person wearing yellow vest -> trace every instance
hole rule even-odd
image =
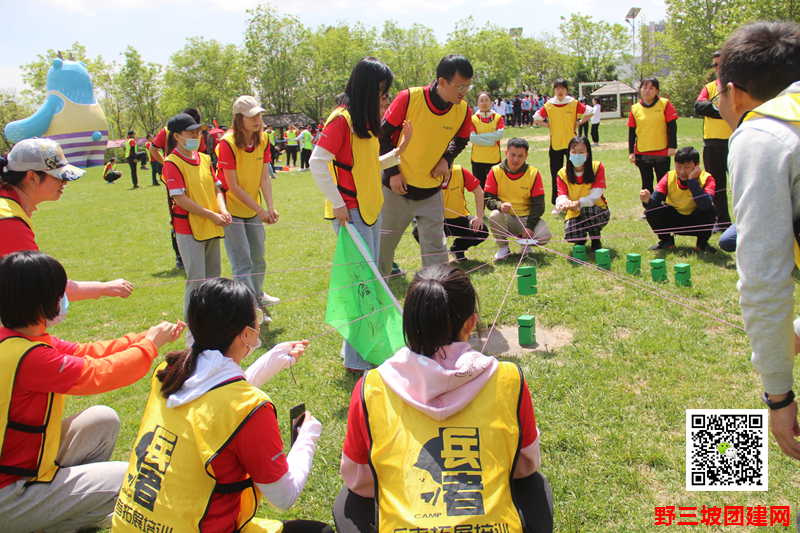
[[[674,234],[697,236],[695,250],[712,254],[716,254],[716,249],[708,243],[715,218],[713,203],[715,187],[714,178],[699,166],[700,156],[696,149],[690,146],[677,150],[675,157],[675,170],[669,172],[660,180],[652,193],[646,189],[640,190],[639,197],[644,206],[647,221],[659,239],[658,243],[650,246],[650,250],[666,250],[675,248]]]
[[[151,166],[152,172],[152,186],[161,186],[159,179],[162,172],[163,166],[160,162],[154,159],[151,152],[153,137],[151,133],[146,134],[145,155]]]
[[[606,226],[610,218],[610,210],[603,194],[606,186],[605,168],[601,162],[593,161],[589,139],[583,136],[576,136],[570,142],[568,149],[570,154],[566,166],[558,172],[558,195],[556,208],[566,213],[565,222],[565,240],[571,243],[585,245],[587,233],[591,242],[591,250],[597,250],[603,248],[600,238],[602,228]]]
[[[716,78],[704,86],[694,105],[695,113],[704,117],[703,128],[704,147],[703,152],[703,164],[706,169],[714,178],[717,189],[715,192],[714,203],[717,214],[717,223],[714,229],[714,233],[723,231],[732,225],[728,208],[727,179],[728,140],[733,132],[711,103],[718,92]],[[721,51],[717,50],[712,55],[712,66],[716,76],[719,66]]]
[[[504,134],[505,122],[503,117],[492,110],[492,100],[488,93],[482,92],[477,98],[478,110],[471,118],[472,124],[470,139],[473,145],[471,156],[471,162],[472,174],[479,180],[481,188],[485,188],[486,178],[490,169],[502,161],[500,142]]]
[[[303,354],[308,341],[280,343],[244,370],[240,363],[260,347],[260,310],[250,290],[241,283],[226,279],[213,279],[201,284],[192,294],[187,320],[196,340],[192,348],[168,353],[153,375],[150,393],[113,516],[113,532],[132,533],[148,529],[164,533],[193,532],[216,533],[333,533],[331,527],[321,522],[298,520],[280,521],[254,518],[262,496],[275,508],[285,511],[295,503],[306,483],[321,430],[321,424],[307,411],[299,419],[299,431],[288,457],[284,454],[274,403],[260,388],[278,372],[295,364]]]
[[[568,83],[564,78],[559,78],[554,81],[553,87],[555,96],[546,102],[534,115],[534,123],[539,126],[550,128],[550,140],[549,157],[552,188],[551,193],[551,203],[555,206],[557,194],[557,173],[563,167],[568,156],[568,143],[575,135],[576,127],[585,123],[592,115],[592,109],[568,95]]]
[[[107,184],[114,184],[114,182],[122,176],[121,172],[116,170],[116,157],[111,157],[108,162],[104,168],[103,174],[103,178]]]
[[[227,187],[226,206],[232,218],[232,224],[226,226],[224,242],[234,278],[250,288],[262,308],[280,302],[278,298],[268,295],[263,289],[266,268],[265,249],[266,234],[264,224],[274,224],[278,222],[279,214],[274,206],[269,169],[271,154],[268,134],[264,132],[261,114],[265,111],[253,96],[244,95],[236,99],[233,106],[233,126],[223,137],[219,145],[218,167],[224,175]],[[262,207],[262,199],[267,207]]]
[[[134,130],[129,130],[124,145],[124,156],[131,170],[131,176],[134,189],[140,188],[138,184],[137,167],[136,141]]]
[[[468,277],[460,270],[447,264],[430,265],[415,275],[407,290],[402,323],[408,345],[358,381],[351,396],[340,470],[345,485],[334,503],[333,516],[338,533],[390,533],[394,531],[479,531],[487,524],[502,533],[551,532],[553,525],[553,503],[549,484],[541,472],[540,439],[529,389],[519,367],[473,350],[466,341],[478,322],[476,292]]]
[[[298,136],[298,140],[300,147],[301,171],[310,171],[309,160],[314,146],[312,142],[313,138],[311,131],[312,125],[305,125],[303,131]]]
[[[174,226],[177,236],[177,243],[187,276],[184,299],[184,318],[187,314],[190,294],[204,279],[219,277],[221,273],[220,242],[224,235],[223,228],[231,223],[231,216],[227,210],[224,195],[220,187],[223,183],[218,180],[210,161],[210,157],[197,151],[199,147],[200,130],[208,126],[197,124],[189,114],[180,114],[171,118],[167,125],[168,134],[166,148],[167,157],[164,167],[164,176],[169,193],[174,202]],[[191,335],[187,335],[187,346],[191,346]]]
[[[286,131],[284,133],[284,138],[286,141],[286,163],[288,167],[290,164],[290,158],[292,162],[291,165],[296,167],[297,161],[297,155],[299,148],[298,142],[296,140],[300,132],[294,124],[290,124]]]
[[[728,164],[733,190],[733,206],[738,234],[736,256],[742,314],[752,350],[752,362],[761,379],[764,393],[762,398],[770,409],[770,429],[783,453],[800,461],[800,445],[797,441],[798,412],[792,389],[795,355],[800,348],[800,319],[791,324],[795,314],[793,270],[798,258],[797,232],[800,215],[800,70],[800,25],[788,22],[758,22],[740,27],[730,36],[722,49],[718,80],[720,92],[713,102],[733,132],[730,139]]]
[[[162,323],[138,334],[129,334],[119,339],[82,344],[67,341],[48,335],[48,328],[65,318],[69,305],[64,293],[68,279],[63,266],[50,256],[37,251],[21,251],[5,256],[0,262],[0,339],[0,361],[2,380],[0,405],[0,530],[10,533],[29,533],[33,531],[67,531],[110,527],[110,517],[125,474],[126,462],[110,461],[120,429],[120,420],[112,408],[96,405],[63,419],[67,395],[87,396],[119,389],[134,383],[147,374],[162,345],[177,340],[183,330],[183,324]]]
[[[384,202],[382,210],[382,230],[379,258],[379,269],[382,276],[391,275],[395,251],[407,227],[415,218],[419,228],[422,266],[448,261],[447,249],[443,231],[443,207],[440,186],[447,178],[455,157],[467,146],[472,126],[470,109],[464,98],[472,87],[473,68],[469,61],[461,54],[451,54],[441,59],[437,67],[436,80],[428,87],[414,87],[400,92],[390,105],[383,120],[379,137],[381,154],[390,153],[402,139],[399,131],[406,120],[417,130],[399,165],[383,170],[382,177]]]
[[[378,135],[382,102],[388,103],[388,92],[393,82],[393,73],[384,63],[368,56],[355,65],[343,93],[339,96],[340,106],[333,110],[326,122],[325,133],[314,148],[310,160],[311,172],[317,186],[325,197],[324,218],[332,220],[333,230],[338,234],[342,225],[351,224],[359,232],[375,261],[380,248],[382,223],[381,214],[383,199],[380,174],[381,168],[396,165],[412,137],[410,124],[404,124],[404,141],[386,156],[379,156]],[[342,349],[344,367],[353,370],[365,370],[373,365],[367,361],[345,340]]]
[[[654,174],[656,183],[670,170],[670,157],[675,154],[677,146],[677,113],[668,99],[659,97],[659,80],[654,77],[647,77],[640,84],[641,101],[632,106],[627,123],[629,130],[628,148],[630,161],[638,167],[642,182],[641,188],[653,192]]]
[[[487,178],[486,188],[484,192],[486,208],[490,210],[489,226],[499,250],[494,256],[495,260],[503,259],[510,254],[509,237],[516,237],[537,240],[536,245],[524,245],[523,250],[527,249],[528,253],[532,253],[537,246],[543,246],[551,240],[551,233],[547,224],[542,218],[545,208],[544,191],[541,175],[538,169],[529,165],[526,161],[529,148],[528,142],[520,138],[511,138],[507,143],[506,158],[501,164],[492,168]]]
[[[280,149],[276,146],[275,141],[275,134],[271,125],[266,125],[265,131],[267,132],[270,144],[270,152],[271,160],[269,164],[269,168],[270,174],[271,179],[276,179],[275,171],[275,167],[278,161],[280,154]]]

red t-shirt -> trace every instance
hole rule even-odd
[[[348,417],[347,430],[343,448],[343,453],[357,464],[368,464],[369,452],[371,443],[364,414],[361,395],[363,377],[356,385],[351,396]],[[520,426],[522,433],[522,448],[529,446],[534,442],[537,436],[537,431],[531,397],[527,384],[523,381],[522,396],[520,407]]]
[[[498,185],[492,169],[491,169],[488,174],[484,191],[498,196]],[[530,197],[536,197],[534,196],[544,195],[544,190],[541,175],[538,171],[531,189]],[[524,172],[514,173],[506,173],[507,179],[516,180],[523,176]],[[501,201],[507,201],[506,199],[500,198]]]
[[[387,122],[400,129],[396,131],[393,139],[395,146],[404,121],[407,115],[410,96],[410,91],[407,89],[400,92],[391,103],[385,114],[384,118]],[[444,115],[452,109],[453,103],[448,104],[445,110],[438,110],[431,102],[431,90],[432,86],[426,86],[423,91],[428,108],[433,113],[437,115]],[[472,114],[468,109],[464,121],[455,136],[468,139],[472,130],[472,122],[471,118]]]
[[[659,180],[655,189],[655,191],[662,193],[667,198],[669,190],[668,187],[668,174],[667,174]],[[713,197],[715,194],[715,189],[716,185],[713,176],[709,176],[706,180],[703,190],[705,193],[709,194]],[[688,181],[685,183],[678,179],[677,182],[678,188],[682,190],[689,190]]]
[[[166,128],[162,128],[156,136],[153,142],[155,146],[163,151],[166,149]],[[200,135],[200,144],[199,151],[205,153],[206,151],[206,146],[205,139]]]
[[[577,102],[576,111],[576,116],[579,115],[585,114],[586,110],[587,110],[587,106],[580,102]],[[547,117],[547,110],[543,105],[538,112],[543,119]],[[552,104],[558,107],[562,107],[569,104],[567,103],[561,104]]]
[[[236,165],[235,156],[233,150],[228,142],[224,141],[219,143],[218,156],[217,164],[219,169],[236,170]],[[272,161],[271,154],[270,143],[267,141],[263,156],[263,161],[265,165]],[[256,147],[252,144],[249,148],[245,149],[246,152],[253,153]]]
[[[23,337],[34,342],[46,342],[53,347],[37,347],[30,351],[20,362],[15,378],[9,409],[9,420],[28,425],[39,426],[44,424],[48,408],[48,393],[65,394],[72,388],[83,371],[84,365],[83,358],[73,356],[78,347],[77,343],[71,343],[46,335],[39,337],[26,336],[4,327],[0,329],[0,341],[9,337]],[[7,428],[1,454],[4,464],[11,464],[22,468],[35,469],[38,461],[38,455],[44,435],[18,431]],[[19,480],[20,476],[0,474],[0,489]],[[61,416],[60,412],[53,416]]]
[[[172,191],[184,191],[178,194],[184,194],[186,189],[183,175],[178,167],[172,162],[166,159],[163,170],[163,176],[172,197]],[[173,226],[177,234],[193,235],[191,229],[188,218],[188,212],[173,201],[172,207],[173,213]],[[194,152],[195,157],[191,159],[184,157],[177,149],[172,151],[184,160],[193,164],[199,164],[199,154]],[[215,179],[215,185],[222,186],[222,182],[218,179],[212,165],[211,172]]]
[[[351,143],[351,132],[345,116],[339,115],[328,124],[319,139],[317,145],[327,150],[333,154],[337,162],[349,166],[353,166],[353,159]],[[338,180],[338,186],[351,191],[356,191],[356,187],[351,171],[338,167],[336,169]],[[348,194],[341,193],[347,209],[354,209],[358,207],[358,202],[356,198]]]
[[[462,170],[464,182],[464,186],[467,191],[471,192],[481,185],[480,184],[479,180],[465,168],[462,167]],[[449,180],[441,185],[441,189],[446,190],[449,184]]]
[[[38,251],[39,249],[35,241],[35,237],[31,228],[29,228],[25,222],[18,218],[5,218],[0,220],[0,258],[17,251],[24,250],[29,250]],[[6,187],[0,187],[0,198],[7,198],[9,202],[20,203],[20,199],[16,191],[12,188],[8,186]]]
[[[602,163],[598,165],[598,170],[595,175],[595,179],[592,184],[592,188],[606,188],[604,167]],[[557,192],[558,196],[569,196],[568,185],[560,176],[558,176],[557,183]],[[576,176],[575,179],[578,184],[583,184],[583,176]]]

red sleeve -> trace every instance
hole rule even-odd
[[[54,348],[44,346],[33,349],[21,362],[15,378],[15,388],[34,392],[66,394],[74,385],[84,368],[84,359],[63,353]]]
[[[557,196],[568,196],[568,187],[562,178],[560,174],[556,177],[557,187]]]
[[[705,87],[704,85],[702,90],[700,94],[697,99],[697,101],[709,100],[709,96],[706,85]]]
[[[545,107],[543,106],[537,111],[542,118],[547,118],[547,111]]]
[[[172,161],[166,160],[163,169],[163,177],[167,185],[168,189],[172,190],[179,189],[185,189],[185,184],[183,176],[178,167]]]
[[[162,128],[156,136],[153,142],[155,146],[163,151],[166,147],[166,129]]]
[[[666,197],[668,193],[668,175],[666,175],[660,179],[657,184],[655,191],[662,193]]]
[[[200,144],[199,151],[204,153],[207,151],[207,147],[205,141],[205,139],[201,134],[200,139]]]
[[[585,113],[587,109],[586,105],[580,102],[577,102],[576,111],[576,115],[581,115]]]
[[[473,126],[471,118],[471,113],[468,111],[466,114],[464,121],[461,126],[457,134],[457,137],[464,138],[468,139],[472,130],[472,126]]]
[[[17,218],[0,219],[0,257],[22,250],[27,250],[40,251],[35,242],[33,231],[21,220]]]
[[[467,191],[472,192],[478,187],[480,187],[480,183],[475,176],[470,173],[469,171],[462,167],[462,172],[463,174],[465,187]]]
[[[370,441],[361,401],[361,394],[363,378],[360,378],[352,392],[349,408],[347,430],[344,443],[343,452],[345,455],[357,464],[368,464],[368,460]]]
[[[72,355],[76,355],[77,350],[79,346],[78,343],[74,342],[65,341],[51,336],[51,346],[55,349],[61,353]]]
[[[397,128],[400,128],[407,114],[407,110],[409,102],[410,96],[409,90],[402,90],[391,103],[383,119]]]
[[[664,113],[666,122],[677,120],[679,117],[671,102],[667,102]]]
[[[488,193],[494,194],[496,197],[498,189],[497,183],[495,177],[493,173],[493,169],[490,169],[486,179],[484,191]]]
[[[531,197],[535,197],[540,195],[544,195],[543,181],[542,180],[541,173],[537,172],[537,175],[535,179],[534,184],[531,190]]]
[[[267,140],[263,156],[263,160],[264,164],[268,164],[272,161],[271,156],[271,144],[267,137]]]
[[[704,192],[711,195],[713,198],[715,194],[715,179],[710,174],[709,176],[706,180],[706,182],[704,188]]]
[[[601,162],[598,167],[598,170],[595,176],[595,180],[591,187],[595,188],[601,188],[606,189],[606,183],[604,166]]]
[[[636,122],[633,113],[629,113],[627,124],[628,127],[636,127]]]
[[[283,452],[284,447],[274,410],[268,405],[264,405],[256,410],[239,431],[229,445],[228,449],[233,452],[255,483],[268,484],[278,481],[288,470],[288,465],[286,457]]]
[[[526,447],[530,445],[535,441],[537,434],[536,424],[529,387],[525,381],[523,381],[522,396],[520,407],[520,423],[522,434],[522,440],[521,447]]]
[[[501,115],[500,117],[497,126],[497,130],[506,128],[505,127],[505,121],[503,117]]]
[[[236,163],[234,154],[232,149],[227,141],[223,141],[219,143],[218,154],[218,168],[232,170],[236,170]]]
[[[332,153],[335,157],[339,154],[345,141],[345,136],[350,136],[350,130],[345,117],[340,115],[328,123],[319,139],[317,145]]]

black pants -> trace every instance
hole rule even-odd
[[[525,523],[525,533],[550,533],[553,529],[553,505],[552,492],[546,478],[538,471],[526,478],[514,480],[514,492],[517,504],[522,513]],[[375,518],[375,500],[371,498],[364,498],[352,492],[345,486],[340,492],[335,501],[333,511],[334,522],[338,533],[373,533],[372,524]]]
[[[731,225],[731,220],[728,207],[727,188],[727,166],[728,148],[726,144],[725,146],[705,146],[703,150],[703,163],[705,170],[713,176],[715,181],[715,187],[714,206],[717,212],[717,223],[723,230]]]
[[[517,111],[515,109],[514,114],[514,124],[511,125],[518,125],[522,124],[522,112],[521,110]]]
[[[670,157],[666,156],[649,159],[642,158],[639,154],[636,157],[636,165],[639,169],[642,183],[642,189],[646,189],[652,193],[654,189],[654,173],[655,175],[655,184],[670,171]]]
[[[578,130],[578,135],[583,136],[588,138],[589,136],[589,123],[588,121],[579,125]]]
[[[445,218],[444,225],[444,232],[446,236],[452,236],[457,237],[454,241],[450,249],[451,252],[464,252],[469,248],[477,245],[486,240],[488,233],[488,227],[484,224],[479,230],[474,230],[469,222],[476,217],[470,216],[467,217]],[[418,228],[415,223],[412,234],[416,241],[419,242]]]
[[[531,111],[529,110],[523,110],[522,112],[522,116],[523,124],[527,125],[531,123]]]
[[[550,168],[552,183],[551,203],[555,206],[557,195],[557,175],[560,169],[565,166],[565,162],[569,155],[568,149],[554,150],[551,144],[549,152]]]
[[[144,152],[138,152],[137,154],[137,158],[139,161],[142,168],[142,169],[146,169],[146,166],[148,158],[147,154]]]
[[[158,178],[162,173],[163,165],[154,159],[151,163],[152,179],[152,184],[155,186],[160,185]]]
[[[473,175],[477,178],[480,183],[482,189],[485,189],[485,185],[488,174],[492,167],[501,162],[493,164],[487,163],[480,163],[472,161],[471,166]]]
[[[312,153],[312,150],[303,148],[301,151],[301,163],[300,165],[301,169],[306,168],[310,168],[309,163],[310,158]]]
[[[137,165],[137,157],[134,155],[127,158],[126,161],[129,165],[131,173],[131,177],[134,188],[138,186]]]
[[[599,143],[599,123],[593,123],[591,126],[591,134],[592,142],[595,143]]]
[[[334,533],[333,528],[329,525],[322,522],[307,520],[288,520],[283,522],[283,533]]]
[[[121,172],[113,170],[108,172],[104,178],[107,182],[112,183],[121,177]]]
[[[287,145],[286,150],[287,167],[290,163],[289,164],[290,157],[292,161],[292,165],[296,166],[297,162],[297,155],[299,148],[298,146],[293,146]]]
[[[682,215],[672,206],[663,206],[655,209],[648,208],[645,212],[648,223],[655,233],[659,236],[659,240],[674,240],[671,234],[697,236],[697,245],[701,247],[707,243],[711,235],[716,213],[713,206],[704,211],[697,209],[688,215]]]

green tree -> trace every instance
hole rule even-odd
[[[503,95],[516,94],[521,89],[519,76],[518,53],[516,44],[505,28],[489,23],[479,29],[471,16],[457,22],[454,31],[449,33],[444,53],[462,53],[471,62],[474,72],[472,82],[475,86],[475,96],[480,91],[486,91],[493,95]]]
[[[568,76],[564,66],[567,62],[567,57],[560,49],[554,36],[543,32],[539,37],[524,37],[519,40],[519,59],[522,84],[524,89],[542,94],[550,94],[552,90],[552,83],[559,77]]]
[[[629,59],[630,39],[627,28],[617,23],[612,25],[605,21],[594,22],[590,15],[583,15],[579,12],[571,14],[568,20],[562,17],[559,27],[562,45],[568,50],[573,62],[573,71],[578,72],[579,63],[583,62],[590,79],[585,81],[605,81],[605,76],[615,73],[617,67]]]
[[[436,67],[443,54],[441,46],[438,42],[432,29],[416,23],[407,29],[400,27],[395,21],[387,20],[384,25],[381,35],[381,48],[377,55],[392,69],[394,76],[394,86],[396,91],[411,87],[427,85],[435,78]]]
[[[145,63],[136,49],[129,45],[124,52],[125,63],[120,73],[119,78],[121,93],[127,107],[133,116],[147,133],[154,133],[162,124],[162,117],[159,104],[163,92],[162,79],[162,66],[154,63]]]
[[[0,153],[6,154],[12,149],[13,145],[5,136],[4,131],[7,124],[11,122],[27,118],[35,112],[36,108],[28,99],[20,95],[13,89],[0,89]]]

